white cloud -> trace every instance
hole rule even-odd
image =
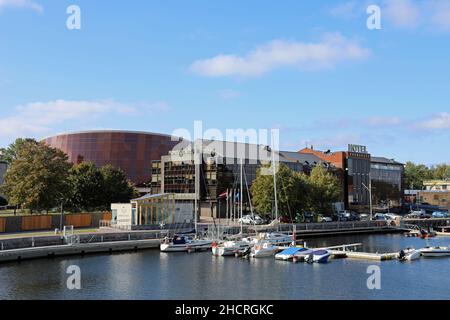
[[[0,0],[0,11],[5,8],[9,8],[8,7],[12,8],[29,9],[34,10],[34,11],[39,13],[43,13],[44,9],[43,6],[36,2],[31,0]]]
[[[439,1],[434,1],[429,5],[433,8],[432,11],[433,11],[432,16],[432,23],[438,28],[443,31],[450,31],[450,1],[441,0]]]
[[[201,75],[210,77],[233,76],[258,76],[273,70],[284,67],[294,67],[307,70],[327,68],[333,67],[338,63],[349,60],[360,60],[365,58],[370,54],[370,50],[362,47],[354,41],[348,39],[337,33],[325,35],[321,42],[311,43],[281,40],[274,40],[258,47],[244,56],[221,54],[208,59],[195,61],[190,67],[190,70]]]
[[[112,114],[118,116],[138,116],[147,114],[167,111],[169,107],[168,103],[162,102],[150,103],[126,104],[110,100],[100,101],[78,101],[57,100],[48,102],[37,102],[16,106],[10,116],[0,119],[0,138],[9,139],[26,136],[34,137],[50,133],[54,131],[56,127],[72,123],[89,122],[93,122],[101,118]]]
[[[227,89],[219,91],[219,95],[222,99],[229,100],[237,98],[240,96],[240,92],[235,90]]]
[[[439,129],[450,129],[450,114],[446,112],[443,112],[427,120],[421,121],[418,125],[420,128],[432,130]]]
[[[362,5],[360,2],[356,1],[348,1],[339,4],[333,7],[329,8],[328,12],[331,16],[343,18],[353,18],[358,16],[358,11],[363,12],[363,11],[359,9],[362,9]]]
[[[381,127],[394,126],[402,124],[402,119],[398,117],[389,117],[373,116],[375,117],[371,117],[367,118],[365,122],[369,125],[373,127]]]
[[[421,10],[418,4],[413,2],[412,0],[385,0],[385,6],[382,11],[382,15],[384,15],[395,25],[399,27],[414,27],[419,24],[420,12]]]
[[[313,146],[316,150],[338,149],[342,149],[347,147],[349,143],[357,144],[361,142],[361,137],[359,134],[351,133],[345,133],[339,134],[337,133],[332,136],[323,138],[319,138],[307,140],[302,140],[300,144],[302,148],[306,146],[310,147]]]

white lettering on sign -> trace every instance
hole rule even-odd
[[[367,147],[365,146],[349,144],[348,147],[348,151],[351,152],[359,153],[363,153],[367,154]]]

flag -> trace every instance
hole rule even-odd
[[[220,199],[227,198],[228,197],[228,193],[229,192],[225,191],[219,195],[218,198]]]

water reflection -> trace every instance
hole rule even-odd
[[[272,258],[264,259],[252,259],[213,257],[210,252],[189,254],[183,253],[164,253],[155,250],[133,253],[50,259],[0,265],[0,299],[7,299],[364,299],[449,299],[448,287],[450,283],[450,259],[423,259],[412,262],[401,263],[397,261],[375,262],[345,259],[332,260],[329,264],[310,264],[276,261]],[[323,239],[311,239],[307,241],[309,246],[317,247],[362,242],[362,250],[372,252],[392,252],[408,246],[419,248],[429,245],[450,245],[450,238],[436,238],[425,241],[417,238],[407,238],[400,235],[375,235],[367,236],[338,237]],[[79,265],[82,273],[82,290],[67,290],[66,285],[67,276],[66,269],[71,264]],[[382,273],[382,290],[368,290],[366,284],[368,276],[367,267],[373,264],[379,265]]]

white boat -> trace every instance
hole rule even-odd
[[[226,241],[221,244],[215,245],[213,243],[212,250],[212,254],[216,256],[233,256],[237,254],[241,254],[245,252],[251,245],[252,244],[248,241]]]
[[[262,242],[264,243],[259,243],[254,246],[251,251],[250,256],[254,258],[258,258],[274,256],[279,250],[279,248],[278,247],[273,245],[269,242]]]
[[[306,257],[310,255],[314,250],[309,249],[305,249],[307,250],[299,251],[294,254],[293,258],[294,258],[300,261],[304,261]]]
[[[405,249],[400,251],[397,256],[398,260],[403,261],[410,261],[419,259],[421,255],[421,251],[413,248],[407,248]]]
[[[316,250],[314,251],[305,257],[305,262],[311,263],[315,262],[316,263],[327,263],[330,256],[331,256],[331,252],[328,250]]]
[[[280,252],[275,255],[275,259],[278,260],[283,260],[285,261],[293,259],[294,257],[298,257],[297,255],[301,254],[303,252],[309,251],[305,248],[299,247],[290,247]]]
[[[450,247],[438,246],[436,247],[426,247],[422,249],[420,249],[421,254],[426,257],[441,257],[450,256]]]
[[[289,244],[293,242],[293,237],[285,234],[273,232],[268,232],[270,233],[260,233],[256,239],[255,238],[254,242],[265,241],[263,242],[268,242],[272,244],[280,244],[278,245],[285,244]]]
[[[160,252],[193,252],[198,251],[207,250],[211,249],[212,245],[212,241],[210,240],[194,239],[187,236],[177,235],[170,241],[167,237],[160,245]]]

